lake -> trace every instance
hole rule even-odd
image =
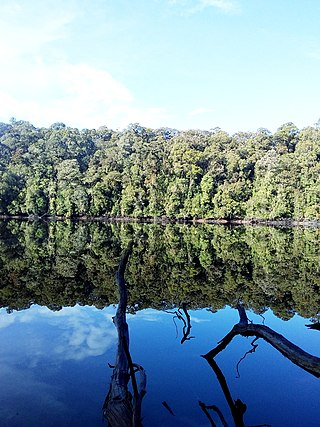
[[[69,221],[59,222],[12,221],[0,222],[0,381],[0,426],[91,426],[106,425],[111,413],[123,414],[114,425],[130,425],[125,419],[126,415],[138,414],[137,425],[150,426],[319,426],[320,366],[320,228],[231,227],[215,225],[78,223]],[[115,275],[125,252],[131,244],[125,271],[126,308],[120,324],[112,320],[121,310],[121,301]],[[116,377],[122,365],[127,366],[127,375]],[[119,391],[125,393],[125,401],[120,404],[116,397]],[[128,341],[121,334],[127,328]]]

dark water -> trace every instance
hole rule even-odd
[[[320,357],[320,331],[304,325],[318,325],[320,309],[320,229],[227,228],[215,226],[186,226],[82,224],[64,223],[25,223],[12,221],[0,224],[0,307],[0,426],[85,426],[108,425],[103,418],[103,408],[114,368],[119,340],[117,329],[112,321],[118,306],[119,292],[114,278],[122,253],[131,240],[134,245],[126,270],[128,305],[126,317],[130,339],[130,353],[133,362],[143,367],[147,381],[141,408],[143,426],[219,426],[226,425],[318,426],[320,417],[320,382],[316,375],[320,370],[319,363],[311,373],[299,366],[261,337],[251,345],[256,336],[237,336],[213,358],[214,364],[202,357],[216,346],[240,320],[237,307],[242,306],[253,325],[263,325],[280,334],[310,355]],[[130,380],[127,389],[134,394]]]

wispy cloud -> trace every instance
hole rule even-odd
[[[239,13],[241,9],[239,2],[236,0],[168,0],[170,5],[183,7],[188,13],[196,13],[201,11],[207,8],[214,8],[224,13],[230,14]]]
[[[10,67],[2,72],[6,82],[0,82],[0,119],[7,120],[12,116],[33,122],[34,124],[47,126],[56,121],[61,121],[70,126],[94,128],[106,124],[111,127],[122,128],[133,122],[139,122],[144,125],[156,127],[164,124],[166,120],[170,117],[165,109],[149,106],[141,107],[137,105],[131,93],[126,86],[116,79],[107,71],[84,64],[72,64],[65,62],[55,64],[38,61],[28,66],[24,65],[24,71],[21,75],[17,68],[13,69]]]
[[[207,323],[211,321],[209,318],[202,318],[195,316],[192,315],[191,318],[191,323],[196,323],[198,324],[203,323]]]

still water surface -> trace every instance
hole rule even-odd
[[[215,371],[201,355],[208,353],[239,322],[238,303],[243,306],[251,323],[266,325],[311,355],[320,356],[320,330],[306,328],[306,324],[317,324],[319,311],[319,230],[282,230],[259,228],[188,227],[91,224],[38,224],[10,222],[1,225],[0,259],[1,264],[0,313],[0,417],[2,426],[87,426],[106,425],[102,410],[109,388],[117,353],[118,333],[112,319],[116,312],[119,296],[114,277],[122,252],[130,240],[134,241],[133,251],[127,266],[128,310],[126,317],[130,339],[130,353],[133,362],[143,367],[147,381],[141,409],[144,426],[219,426],[226,425],[318,426],[320,417],[320,383],[318,378],[295,364],[261,338],[251,345],[254,338],[237,335],[214,359],[219,369]],[[228,392],[234,401],[241,400],[243,424],[236,419],[228,403]]]

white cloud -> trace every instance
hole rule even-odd
[[[1,347],[0,354],[0,379],[1,383],[0,396],[0,413],[1,425],[26,425],[30,426],[51,424],[50,420],[54,419],[57,425],[65,425],[66,420],[76,419],[84,399],[83,391],[75,392],[75,398],[81,402],[76,405],[68,405],[65,396],[66,387],[74,392],[72,384],[73,378],[71,374],[66,373],[64,361],[80,361],[86,358],[105,354],[105,364],[108,360],[113,361],[113,351],[105,353],[108,349],[117,347],[117,332],[111,318],[115,311],[114,307],[99,310],[93,307],[70,307],[54,312],[44,307],[33,306],[29,309],[8,314],[4,309],[0,309],[1,321],[1,334],[6,344]],[[67,381],[63,378],[59,383],[60,375],[66,375]],[[87,366],[96,366],[94,360]],[[88,377],[86,382],[90,383],[92,379]]]
[[[116,329],[111,319],[102,312],[95,309],[84,309],[77,306],[70,308],[66,308],[58,312],[51,312],[47,310],[42,312],[43,316],[48,319],[48,323],[54,325],[62,330],[61,337],[55,344],[53,352],[58,355],[64,360],[82,360],[88,357],[103,355],[107,350],[116,344],[117,340],[117,336]],[[61,323],[61,317],[63,317],[63,323]]]
[[[165,109],[150,106],[144,107],[137,106],[131,93],[126,86],[116,79],[107,71],[95,68],[86,64],[72,64],[65,62],[51,64],[38,60],[31,63],[16,61],[15,66],[3,69],[0,85],[0,120],[7,121],[12,117],[27,120],[38,126],[48,126],[54,122],[61,121],[68,125],[82,128],[98,127],[105,124],[112,127],[121,128],[133,122],[139,122],[147,126],[155,127],[164,125],[166,120],[169,116]],[[23,66],[23,73],[20,72]]]
[[[5,328],[13,324],[15,320],[15,318],[13,316],[7,315],[3,315],[1,316],[0,329]],[[4,314],[5,310],[1,310],[3,313]]]

